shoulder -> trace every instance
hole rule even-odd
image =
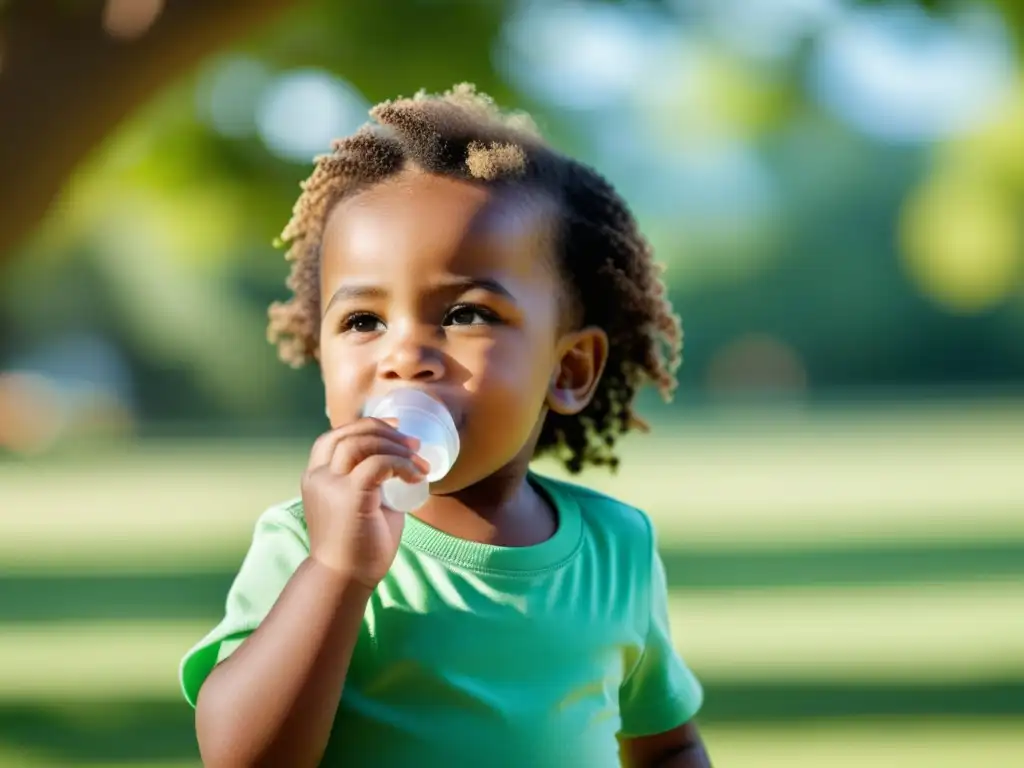
[[[550,493],[561,511],[568,509],[577,510],[582,523],[582,562],[587,562],[586,571],[600,582],[603,593],[609,595],[626,621],[635,628],[637,637],[642,638],[648,634],[652,596],[656,586],[654,577],[657,559],[655,533],[649,516],[638,508],[613,497],[574,483],[543,477],[541,481],[542,487]]]
[[[613,540],[617,550],[628,549],[646,558],[655,544],[654,529],[649,516],[638,508],[613,497],[584,486],[563,480],[542,476],[540,480],[544,488],[554,496],[557,503],[569,502],[578,509],[585,527],[592,535]]]
[[[301,498],[296,497],[273,505],[262,512],[256,521],[254,534],[254,538],[282,535],[296,538],[304,544],[308,544],[308,535]]]

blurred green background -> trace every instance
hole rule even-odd
[[[260,511],[294,494],[309,444],[325,426],[318,373],[281,366],[264,338],[266,305],[285,295],[283,255],[272,247],[315,155],[358,126],[378,100],[472,80],[506,106],[531,110],[556,145],[598,167],[628,198],[662,261],[687,335],[679,394],[670,407],[645,398],[654,433],[626,441],[620,474],[593,473],[584,481],[648,509],[661,531],[677,644],[707,686],[702,723],[716,766],[1024,766],[1024,22],[1019,2],[857,2],[842,0],[664,0],[660,2],[408,0],[353,1],[0,0],[0,766],[198,766],[190,710],[176,691],[177,660],[215,621]]]

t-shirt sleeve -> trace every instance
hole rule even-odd
[[[215,666],[233,653],[259,625],[269,612],[292,575],[308,555],[308,539],[299,503],[269,508],[258,520],[250,547],[227,595],[224,617],[219,624],[186,653],[180,664],[179,681],[185,698],[194,708],[201,685]]]
[[[668,616],[667,597],[667,586],[663,564],[652,531],[650,557],[649,604],[642,607],[649,617],[645,641],[638,660],[620,689],[620,708],[622,720],[622,737],[634,737],[651,735],[669,731],[692,719],[703,703],[703,690],[701,684],[674,648]]]

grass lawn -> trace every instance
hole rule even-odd
[[[896,766],[1024,766],[1024,408],[1005,406],[965,414],[964,409],[863,409],[854,414],[710,420],[627,444],[622,472],[614,478],[597,473],[586,482],[647,509],[656,522],[671,588],[670,603],[677,644],[708,687],[703,726],[717,764],[726,768]],[[189,710],[176,693],[176,665],[182,653],[216,621],[227,585],[251,534],[252,521],[267,505],[293,495],[306,448],[301,444],[182,440],[145,443],[47,460],[0,464],[0,766],[35,768],[66,766],[166,768],[197,766]]]

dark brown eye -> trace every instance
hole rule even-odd
[[[384,330],[384,324],[382,320],[375,315],[368,313],[354,313],[349,315],[343,320],[341,328],[343,332],[370,333],[376,332]]]
[[[499,317],[492,311],[484,307],[476,305],[460,305],[450,309],[443,322],[444,326],[487,325],[499,323]]]

